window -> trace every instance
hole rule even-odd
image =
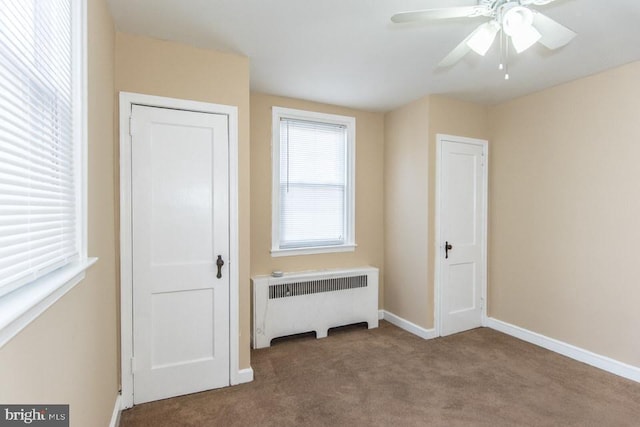
[[[278,256],[354,250],[354,193],[355,171],[355,118],[274,107],[273,112],[273,138],[272,145],[273,175],[272,256]]]
[[[44,299],[54,300],[55,293],[72,279],[77,281],[87,265],[84,241],[83,148],[85,121],[82,107],[84,58],[82,36],[84,3],[80,0],[0,0],[0,314],[0,346],[8,339],[4,333],[6,328]]]

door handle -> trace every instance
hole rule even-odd
[[[453,249],[453,247],[447,240],[445,243],[445,259],[448,259],[448,251]]]
[[[221,270],[224,264],[224,262],[221,255],[218,255],[216,263],[217,267],[217,276],[215,276],[219,279],[223,277],[222,276]]]

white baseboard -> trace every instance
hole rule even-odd
[[[114,407],[111,419],[109,425],[109,427],[118,427],[120,423],[120,418],[122,407],[121,408],[122,402],[122,398],[120,393],[118,393],[115,400]]]
[[[636,382],[640,382],[640,367],[633,366],[589,351],[517,326],[492,318],[486,318],[486,326],[488,327],[520,339],[547,349],[573,359]]]
[[[236,385],[245,383],[252,382],[254,378],[254,372],[253,370],[250,366],[249,368],[241,369],[238,371],[234,379],[235,381],[230,385]]]
[[[392,313],[388,311],[384,310],[379,310],[382,315],[381,319],[383,319],[393,324],[398,327],[411,333],[424,339],[432,339],[436,337],[435,329],[427,329],[417,325]]]
[[[378,319],[380,320],[384,319],[384,310],[380,309],[378,311]]]

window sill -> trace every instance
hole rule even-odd
[[[345,244],[347,245],[333,246],[326,246],[310,247],[302,248],[280,249],[271,249],[271,257],[280,257],[289,256],[306,255],[328,253],[353,252],[357,246],[356,244]]]
[[[75,262],[52,272],[41,278],[10,293],[0,297],[0,348],[2,348],[5,344],[70,290],[85,277],[85,271],[96,262],[98,258],[88,258],[82,261]]]

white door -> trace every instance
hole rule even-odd
[[[439,136],[440,150],[440,204],[439,208],[440,238],[440,334],[444,336],[482,326],[483,293],[486,267],[485,256],[486,191],[487,187],[485,168],[486,141]]]
[[[131,141],[133,268],[133,370],[134,404],[230,385],[229,384],[229,277],[227,265],[222,266],[219,276],[216,262],[218,257],[227,264],[229,249],[228,121],[226,115],[194,112],[134,105],[132,110]]]

